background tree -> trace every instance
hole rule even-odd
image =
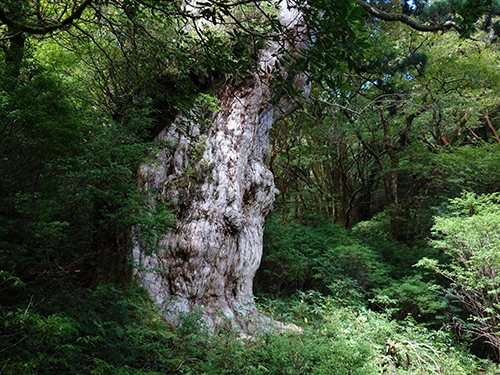
[[[341,224],[349,227],[383,209],[391,216],[392,237],[408,244],[413,243],[414,236],[426,230],[427,213],[419,220],[421,211],[433,196],[443,194],[441,182],[444,170],[434,160],[443,160],[460,146],[482,142],[495,132],[495,125],[488,126],[484,114],[495,109],[495,88],[498,84],[494,70],[494,50],[490,44],[471,40],[459,40],[451,34],[437,35],[420,35],[411,30],[395,32],[403,26],[381,25],[392,32],[373,35],[373,49],[369,59],[359,60],[354,73],[341,78],[348,88],[341,98],[324,86],[313,90],[314,97],[307,113],[288,122],[283,130],[277,128],[272,168],[278,179],[282,178],[288,186],[289,194],[278,200],[277,205],[284,201],[289,204],[300,196],[302,209],[321,206],[322,196],[330,188],[327,212]],[[300,137],[301,141],[292,146],[282,147],[289,138]],[[304,198],[307,191],[311,191],[317,196]],[[484,140],[479,140],[477,132],[485,135]],[[404,36],[393,40],[392,34]],[[299,181],[303,184],[289,185],[293,181]],[[350,215],[349,220],[344,219],[346,211]],[[478,69],[472,69],[470,64],[477,65]],[[287,152],[279,156],[281,148]]]

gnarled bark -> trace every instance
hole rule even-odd
[[[296,98],[276,99],[278,89],[268,84],[270,76],[263,77],[259,72],[253,72],[252,77],[237,87],[225,86],[219,94],[222,110],[211,115],[212,126],[204,132],[193,120],[179,116],[171,127],[162,131],[157,140],[170,140],[171,146],[160,153],[154,165],[142,165],[140,173],[143,185],[161,192],[163,200],[177,202],[175,209],[179,219],[175,229],[163,235],[158,241],[162,248],[158,254],[148,256],[138,245],[134,250],[134,259],[144,266],[162,270],[154,273],[137,272],[137,279],[164,308],[175,313],[192,311],[203,307],[205,321],[210,327],[219,324],[221,316],[218,311],[244,329],[249,329],[249,317],[257,317],[252,295],[252,281],[261,261],[263,226],[265,217],[271,209],[276,193],[273,176],[265,164],[269,149],[269,131],[275,120],[292,112],[296,106]],[[273,41],[261,50],[258,63],[262,72],[277,68],[278,51],[283,44]],[[279,18],[282,24],[291,31],[301,19],[298,11],[281,6]],[[308,94],[308,85],[305,73],[291,77],[296,88]],[[299,46],[286,44],[289,53]],[[300,27],[295,29],[298,41]],[[185,134],[188,127],[190,135]]]

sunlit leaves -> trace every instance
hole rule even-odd
[[[449,265],[440,265],[434,260],[423,259],[418,265],[432,269],[449,279],[453,288],[452,293],[457,296],[474,318],[467,329],[479,336],[485,337],[490,345],[499,350],[500,346],[497,330],[497,323],[500,316],[499,290],[500,284],[500,215],[498,194],[484,195],[479,196],[473,193],[463,193],[461,197],[451,201],[451,213],[447,216],[436,217],[433,229],[435,237],[433,244],[444,251],[452,259]]]

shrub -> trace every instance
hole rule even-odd
[[[420,374],[424,375],[437,374],[459,375],[483,373],[492,375],[497,373],[498,367],[490,362],[479,360],[465,351],[461,351],[454,343],[452,333],[442,330],[432,330],[415,323],[415,320],[410,317],[401,322],[390,319],[387,315],[374,312],[362,306],[349,306],[339,307],[339,299],[316,292],[300,292],[287,300],[267,300],[262,306],[263,312],[286,321],[301,325],[305,332],[314,332],[321,335],[320,345],[326,340],[334,352],[332,356],[339,365],[339,372],[324,372],[328,373],[370,374],[406,374],[411,375]],[[345,372],[345,366],[352,366],[350,372]],[[306,335],[302,340],[309,340]]]
[[[450,280],[452,291],[472,315],[472,320],[468,326],[468,330],[478,336],[483,338],[496,349],[497,359],[500,359],[499,353],[500,349],[500,239],[500,194],[482,195],[477,195],[473,193],[463,193],[461,197],[450,201],[452,213],[447,217],[436,217],[433,232],[436,238],[432,243],[438,248],[443,250],[451,259],[449,264],[440,264],[437,260],[425,258],[418,264],[432,269]]]
[[[434,318],[437,313],[441,313],[450,306],[447,299],[441,296],[439,290],[440,287],[432,281],[424,282],[421,273],[413,276],[409,276],[393,282],[388,287],[375,289],[374,291],[375,295],[372,302],[380,307],[392,312],[395,318],[402,319],[410,315],[421,321],[428,321]]]
[[[30,294],[26,299],[20,299],[20,304],[12,307],[0,306],[1,337],[0,344],[0,367],[5,374],[76,373],[91,373],[95,374],[136,372],[133,373],[160,373],[164,370],[174,370],[178,365],[178,360],[174,357],[176,352],[169,349],[174,336],[166,323],[158,319],[157,312],[144,290],[137,288],[121,290],[107,284],[92,291],[81,289],[73,289],[68,295],[68,290],[59,291],[59,295],[43,296],[34,289],[17,292]]]
[[[360,288],[365,288],[384,281],[387,269],[382,263],[379,254],[360,240],[350,236],[348,230],[325,220],[315,226],[308,226],[293,222],[284,225],[277,216],[271,216],[266,223],[264,237],[264,254],[261,268],[257,277],[257,285],[272,285],[276,288],[272,290],[268,287],[265,291],[270,292],[304,290],[313,289],[327,291],[329,285],[345,278],[354,279]]]

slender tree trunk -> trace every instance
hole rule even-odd
[[[176,228],[158,239],[162,248],[157,255],[148,256],[138,245],[133,252],[135,261],[147,268],[158,270],[154,272],[136,271],[137,279],[162,306],[174,314],[193,311],[203,307],[204,321],[212,327],[222,323],[227,318],[244,330],[250,329],[249,317],[258,317],[252,295],[252,281],[261,261],[263,226],[265,217],[271,209],[276,193],[273,176],[265,164],[269,149],[269,131],[275,121],[291,113],[295,108],[295,98],[276,98],[277,90],[267,83],[272,77],[263,77],[255,71],[252,77],[238,87],[225,86],[219,94],[221,111],[211,115],[212,126],[204,132],[199,125],[184,117],[177,118],[174,125],[160,133],[157,140],[170,140],[170,145],[157,156],[156,165],[142,165],[140,172],[143,186],[160,190],[163,200],[177,202],[175,209],[178,217]],[[274,42],[261,49],[258,63],[264,72],[267,68],[280,69],[277,65],[278,49],[284,45]],[[291,30],[300,20],[298,12],[283,6],[279,16],[281,23]],[[292,78],[295,87],[307,94],[309,89],[306,74],[299,74]],[[286,45],[290,54],[296,46]],[[203,155],[197,157],[195,150]]]

